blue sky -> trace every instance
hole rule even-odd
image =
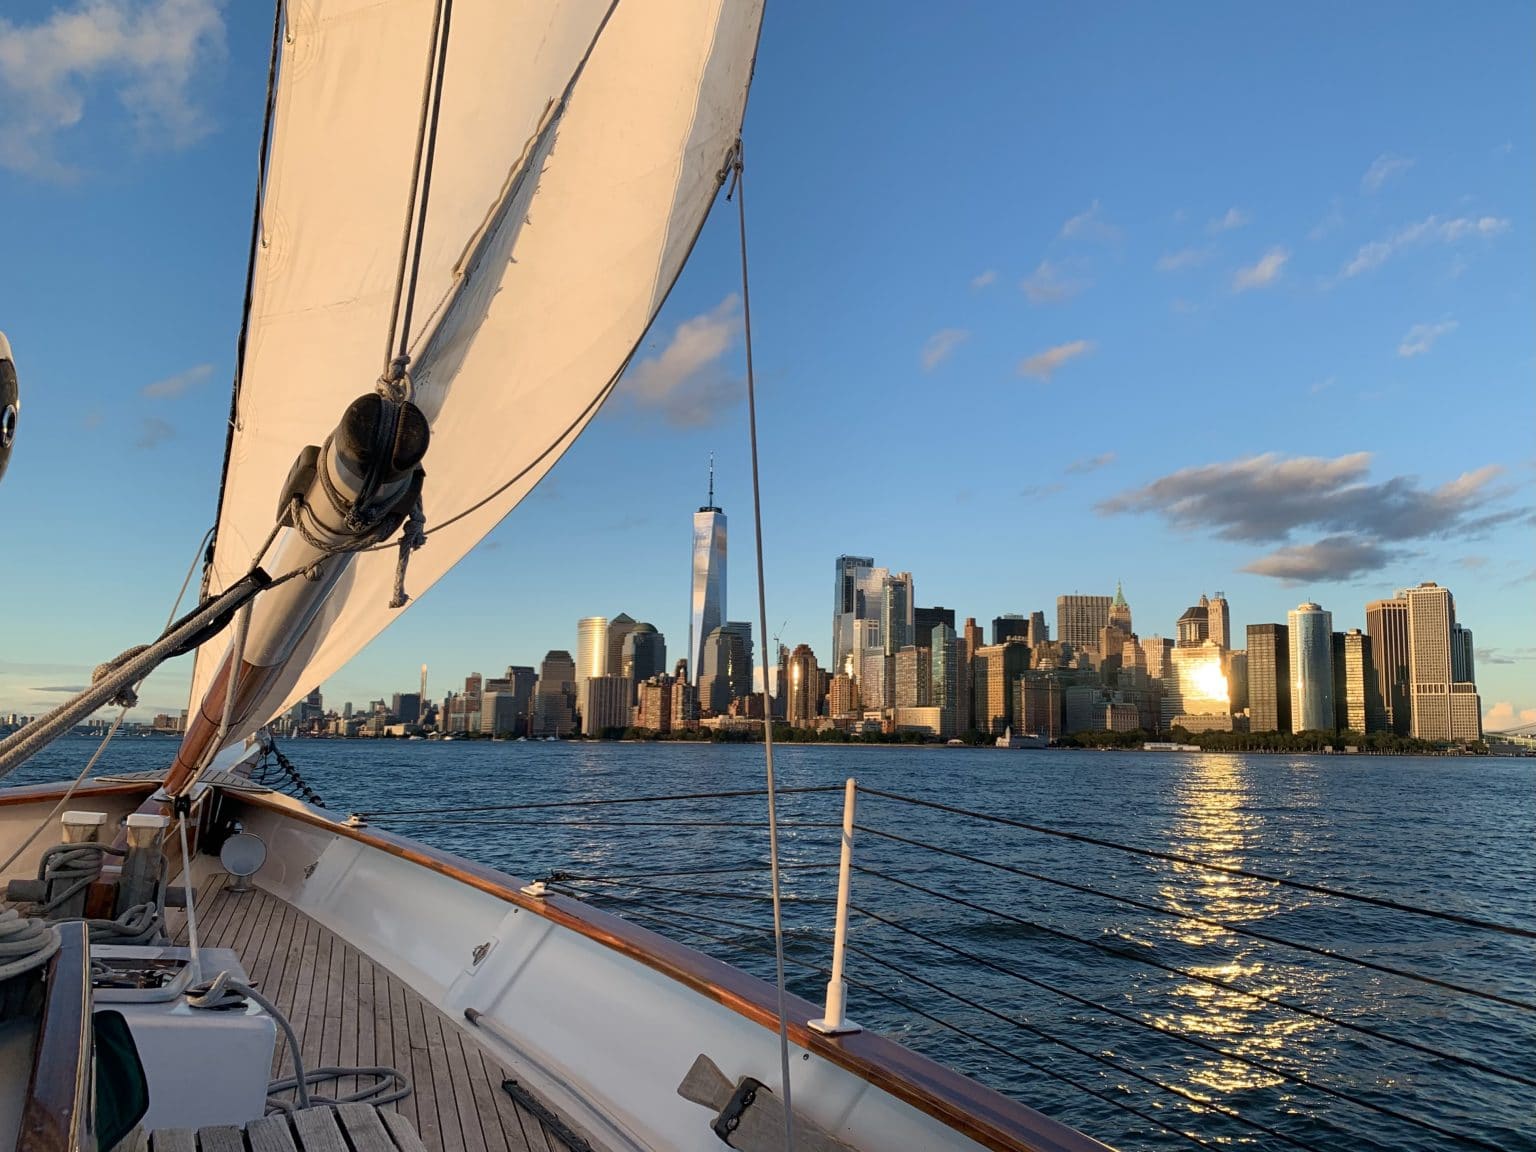
[[[1527,3],[1350,5],[817,4],[774,0],[767,17],[746,131],[770,633],[828,650],[832,560],[847,551],[914,574],[918,600],[978,617],[1053,608],[1058,593],[1127,591],[1139,633],[1164,633],[1201,593],[1226,592],[1236,626],[1272,621],[1306,598],[1332,609],[1336,627],[1363,626],[1363,603],[1428,578],[1450,586],[1479,649],[1478,679],[1490,725],[1536,718],[1536,528],[1536,340],[1533,336],[1533,10]],[[0,491],[0,710],[40,711],[108,656],[157,632],[214,507],[241,300],[270,12],[209,0],[11,5],[0,21],[0,323],[17,351],[24,397],[19,445]],[[413,686],[420,662],[432,666],[431,692],[574,643],[578,617],[626,611],[665,632],[673,659],[685,648],[689,530],[712,449],[731,530],[730,616],[756,619],[733,206],[721,204],[622,390],[546,481],[483,545],[327,686],[327,699],[361,701]],[[185,660],[156,674],[141,695],[148,710],[184,707]]]

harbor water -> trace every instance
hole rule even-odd
[[[1536,941],[924,807],[861,796],[847,959],[849,1016],[1121,1149],[1294,1146],[1324,1149],[1536,1148],[1536,1090],[1506,1076],[1536,1080],[1536,1012],[1351,964],[1326,951],[1531,1003],[1536,1000]],[[779,800],[789,986],[813,1002],[823,997],[831,947],[843,781],[1112,842],[1528,929],[1536,928],[1536,760],[1322,757],[859,746],[779,746],[778,783],[790,791]],[[761,789],[761,746],[388,741],[288,741],[283,750],[333,812],[378,811],[372,822],[528,879],[556,877],[560,888],[772,980],[766,804],[759,794],[618,805],[588,801]],[[165,738],[118,737],[99,764],[101,774],[163,767],[174,745]],[[76,736],[56,744],[8,783],[73,777],[95,745]]]

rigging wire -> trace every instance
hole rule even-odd
[[[460,810],[480,812],[633,804],[657,802],[720,799],[767,796],[766,789],[740,789],[713,792],[683,793],[613,798],[590,798],[489,805],[480,805]],[[441,814],[442,808],[436,807],[360,811],[358,815],[366,817],[425,814]],[[776,791],[778,795],[838,792],[843,790],[841,785],[781,787]]]
[[[1176,853],[1125,845],[1084,834],[976,811],[861,785],[860,793],[887,799],[1118,851],[1266,882],[1311,893],[1343,899],[1486,930],[1536,940],[1536,929],[1486,920],[1464,914],[1409,905],[1383,897],[1346,891],[1330,887],[1216,863]]]
[[[1343,1101],[1425,1130],[1456,1140],[1474,1140],[1426,1120],[1350,1094],[1313,1080],[1299,1071],[1291,1072],[1265,1061],[1234,1052],[1175,1028],[1092,1000],[936,938],[909,926],[857,905],[849,904],[851,909],[872,920],[978,965],[1050,992],[1079,1005],[1105,1013],[1115,1018],[1184,1042],[1224,1059],[1233,1061]]]
[[[781,1063],[781,1084],[785,1118],[784,1141],[786,1152],[794,1152],[794,1115],[792,1106],[780,880],[772,727],[773,721],[769,689],[768,613],[766,607],[765,572],[755,386],[744,182],[744,144],[738,134],[731,163],[733,187],[736,196],[740,250],[744,340],[753,503],[755,551],[760,632],[764,639],[762,701],[767,809]]]
[[[1024,869],[957,850],[945,848],[892,833],[861,827],[864,831],[876,836],[1066,889],[1108,900],[1151,913],[1222,929],[1239,935],[1402,978],[1529,1012],[1536,1012],[1536,1004],[1498,993],[1449,981],[1344,953],[1325,947],[1307,944],[1195,913],[1185,912]]]
[[[1502,1069],[1474,1058],[1446,1051],[1415,1041],[1383,1032],[1369,1026],[1333,1017],[1323,1012],[1245,988],[1230,982],[1177,967],[1131,950],[1078,936],[1056,927],[974,903],[952,893],[942,893],[911,881],[859,865],[853,865],[855,870],[922,893],[945,903],[965,907],[1136,963],[1155,968],[1173,975],[1235,993],[1269,1005],[1388,1043],[1417,1051],[1426,1055],[1535,1088],[1536,1079]]]

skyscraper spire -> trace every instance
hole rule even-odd
[[[711,452],[709,458],[709,474],[708,497],[707,505],[713,508],[714,504],[713,488],[714,480],[714,453]]]

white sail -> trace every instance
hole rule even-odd
[[[761,0],[454,0],[411,341],[415,399],[433,426],[424,493],[429,540],[411,559],[408,586],[419,596],[457,562],[533,488],[595,414],[677,277],[712,201],[741,124],[761,15]],[[436,0],[308,0],[288,7],[246,348],[209,586],[215,593],[243,575],[272,528],[284,479],[301,447],[322,441],[352,399],[370,390],[383,368]],[[229,742],[248,734],[336,671],[388,624],[396,551],[390,548],[356,556],[275,685]],[[197,652],[192,707],[201,700],[230,641],[220,636]]]

